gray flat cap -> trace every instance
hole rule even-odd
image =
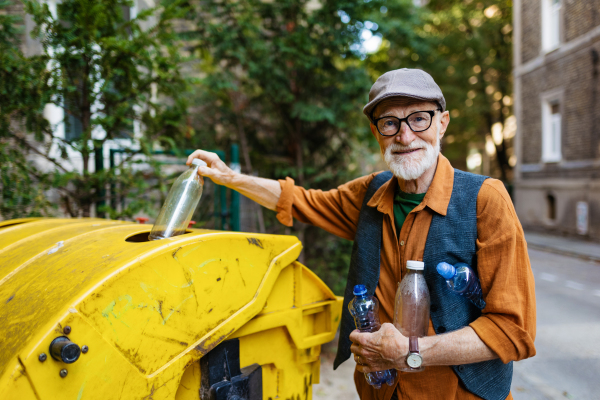
[[[371,121],[371,114],[378,103],[387,98],[392,97],[408,97],[420,100],[438,102],[444,112],[447,104],[440,88],[433,79],[427,72],[417,69],[411,69],[403,68],[387,72],[379,77],[373,85],[369,93],[369,103],[363,108],[363,112]]]

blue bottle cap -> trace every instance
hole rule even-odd
[[[445,262],[441,262],[437,265],[436,269],[439,274],[443,277],[448,280],[453,278],[456,274],[456,268],[450,264],[449,264]]]
[[[361,296],[366,294],[367,293],[367,289],[365,285],[355,285],[353,292],[354,295],[357,296]]]

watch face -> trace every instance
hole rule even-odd
[[[407,358],[407,363],[409,367],[414,368],[418,368],[420,367],[422,363],[422,359],[420,355],[418,354],[416,354],[412,353],[414,354],[409,354],[409,356]]]

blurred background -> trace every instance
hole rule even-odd
[[[399,68],[420,68],[430,73],[443,90],[452,119],[441,148],[455,168],[498,178],[505,183],[526,233],[536,277],[546,275],[545,283],[575,282],[548,291],[549,300],[563,289],[576,309],[583,309],[577,297],[600,299],[600,276],[596,270],[600,257],[600,55],[600,0],[192,0],[61,0],[34,1],[0,0],[0,220],[36,216],[96,217],[153,222],[173,180],[184,170],[185,157],[197,148],[214,151],[233,168],[245,173],[276,179],[292,177],[299,186],[327,190],[355,178],[386,168],[362,111],[371,85],[383,72]],[[292,230],[276,222],[275,213],[207,180],[203,197],[194,217],[195,227],[298,235],[305,245],[301,260],[339,294],[343,292],[352,243],[296,221]],[[600,369],[600,354],[595,355],[578,373],[579,399],[599,390],[584,373]],[[579,280],[562,277],[559,266],[582,264]],[[573,398],[578,389],[546,391],[541,398]],[[522,391],[532,398],[542,384],[532,379],[521,382]],[[582,311],[581,319],[600,321],[600,304],[595,300],[593,309]],[[596,340],[596,350],[600,353],[600,325],[596,323],[582,341]],[[554,262],[556,271],[542,271]],[[559,254],[549,262],[547,253]]]

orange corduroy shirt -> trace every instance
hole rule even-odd
[[[521,360],[535,355],[534,343],[536,320],[534,281],[523,231],[510,198],[502,182],[487,178],[480,189],[477,200],[477,270],[486,304],[481,316],[470,325],[485,344],[489,347],[505,362]],[[395,289],[406,272],[406,260],[423,260],[425,245],[433,214],[446,215],[452,191],[454,171],[447,159],[440,154],[435,175],[424,199],[407,217],[397,237],[394,223],[393,202],[397,181],[394,177],[376,192],[367,205],[376,208],[384,214],[380,277],[375,293],[380,302],[380,318],[382,323],[393,321]],[[340,237],[350,240],[354,239],[360,210],[368,186],[376,173],[353,180],[330,191],[308,190],[294,185],[294,181],[289,178],[280,181],[282,192],[277,205],[277,219],[284,224],[291,227],[294,218],[302,222],[312,224]],[[429,366],[421,373],[399,373],[395,387],[384,386],[377,391],[367,384],[362,373],[355,371],[354,380],[361,399],[373,399],[390,400],[395,389],[400,400],[416,399],[423,400],[463,400],[480,398],[468,391],[449,366]],[[436,335],[431,320],[428,335]],[[513,399],[510,393],[506,399]]]

